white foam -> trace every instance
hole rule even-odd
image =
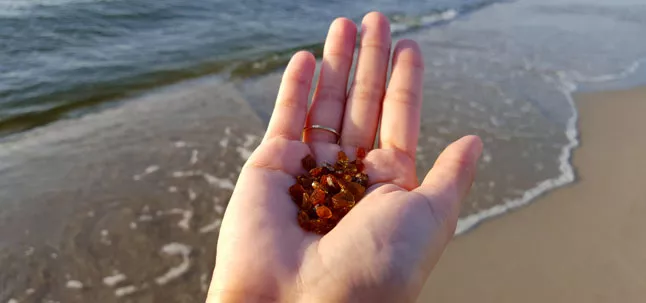
[[[592,76],[587,76],[582,74],[577,71],[571,71],[568,73],[570,78],[574,81],[582,83],[593,83],[606,82],[618,80],[625,78],[636,72],[641,66],[642,62],[646,61],[645,57],[634,62],[628,67],[624,69],[624,70],[617,74],[608,74]]]
[[[413,19],[408,19],[399,21],[395,20],[391,23],[391,33],[397,33],[409,30],[413,28],[426,26],[430,26],[435,25],[439,23],[443,23],[454,20],[455,18],[459,16],[459,11],[451,9],[438,13],[434,13],[417,18]]]
[[[191,221],[194,214],[193,210],[187,210],[179,208],[175,208],[165,211],[161,211],[161,210],[157,212],[157,216],[170,215],[182,215],[182,219],[177,223],[177,226],[184,230],[189,230],[190,228],[190,221]]]
[[[144,176],[149,175],[156,172],[160,169],[160,167],[156,165],[151,165],[145,169],[143,173],[139,174],[133,176],[133,180],[137,181],[141,180]]]
[[[200,284],[202,292],[207,292],[208,290],[208,275],[205,273],[203,273],[200,277]]]
[[[199,152],[198,150],[192,150],[192,152],[191,156],[190,161],[189,161],[191,165],[193,165],[197,164],[198,160],[198,156]]]
[[[207,173],[206,172],[203,176],[207,182],[211,185],[217,186],[224,189],[228,189],[233,190],[235,187],[231,180],[226,179],[218,178],[214,176]]]
[[[130,222],[129,226],[130,228],[130,229],[134,230],[138,228],[136,227],[138,227],[136,222]]]
[[[576,125],[578,118],[578,113],[576,106],[572,97],[572,93],[576,91],[577,87],[576,82],[593,82],[612,81],[627,77],[638,70],[640,65],[646,58],[643,58],[633,63],[617,75],[583,76],[579,72],[566,73],[562,72],[557,74],[559,78],[556,83],[559,89],[566,98],[572,110],[573,114],[568,120],[566,125],[565,134],[568,139],[568,143],[563,146],[559,158],[559,165],[560,175],[540,182],[535,187],[525,191],[521,197],[516,199],[506,201],[502,204],[496,205],[490,208],[459,219],[455,233],[458,236],[474,227],[482,221],[525,205],[529,203],[537,197],[549,191],[575,181],[574,169],[570,162],[572,150],[579,145],[578,136]]]
[[[259,137],[255,135],[250,134],[246,134],[245,136],[245,140],[242,145],[246,148],[252,147],[253,145]]]
[[[193,216],[193,211],[191,210],[187,210],[183,212],[182,217],[183,215],[182,220],[179,221],[177,225],[182,229],[185,230],[189,230],[190,226],[190,222]]]
[[[169,269],[166,273],[156,278],[155,277],[155,282],[160,285],[164,285],[173,280],[176,279],[184,274],[189,270],[190,266],[190,260],[189,256],[191,249],[189,246],[184,244],[174,242],[164,245],[161,250],[165,254],[173,256],[174,255],[180,255],[182,258],[182,262],[178,265]]]
[[[222,222],[222,220],[221,218],[217,218],[212,222],[200,228],[200,233],[207,233],[211,232],[216,231],[218,230]]]
[[[66,287],[72,289],[82,289],[83,287],[83,283],[77,280],[68,280],[66,284]]]
[[[482,161],[486,163],[488,163],[492,161],[492,157],[490,153],[485,151],[484,150],[482,157]]]
[[[191,170],[187,171],[176,171],[172,173],[172,176],[175,178],[182,178],[186,177],[199,176],[203,174],[200,170]]]
[[[239,154],[242,159],[245,160],[249,159],[253,151],[247,148],[243,147],[236,147],[236,150]]]
[[[62,6],[67,4],[82,3],[87,3],[96,2],[96,0],[11,0],[7,1],[0,1],[0,16],[9,16],[7,17],[21,16],[24,14],[31,14],[35,11],[44,7]],[[109,0],[103,0],[106,1],[111,1]]]
[[[17,299],[11,298],[6,302],[9,303],[19,303],[19,301]]]
[[[183,141],[177,141],[173,143],[176,148],[183,148],[187,146],[187,143]]]
[[[129,295],[134,293],[138,290],[137,289],[136,287],[132,285],[127,285],[129,286],[126,286],[118,288],[115,290],[115,294],[117,297],[121,297]]]
[[[125,281],[127,277],[126,276],[125,274],[117,272],[115,272],[115,274],[111,276],[107,276],[103,278],[103,283],[108,286],[110,287],[114,287],[115,286],[121,282]]]
[[[191,189],[189,187],[188,192],[189,200],[192,201],[194,201],[197,197],[197,193],[196,193]]]
[[[227,148],[229,140],[226,136],[225,138],[224,138],[219,141],[219,145],[223,148]]]
[[[141,222],[145,222],[152,221],[153,218],[152,215],[148,214],[143,214],[139,216],[138,220]]]
[[[34,293],[35,293],[35,289],[31,288],[27,289],[25,292],[25,294],[30,295]]]
[[[34,253],[35,249],[35,248],[30,246],[30,247],[27,248],[24,253],[25,256],[30,256]]]
[[[146,174],[150,174],[155,172],[159,170],[160,168],[160,167],[156,165],[152,165],[152,166],[147,167],[144,172]]]
[[[173,186],[169,186],[171,187],[168,187],[168,192],[172,193],[176,193],[178,191],[177,187]]]
[[[223,214],[225,210],[225,207],[221,205],[220,206],[219,204],[214,206],[214,210],[219,214]]]
[[[102,229],[100,233],[101,237],[100,242],[106,245],[111,245],[111,240],[108,238],[109,234],[108,230],[104,230],[106,229],[103,230]]]

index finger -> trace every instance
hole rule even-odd
[[[316,67],[316,62],[314,56],[310,53],[305,51],[301,51],[293,55],[283,75],[276,102],[264,139],[265,141],[276,137],[281,137],[291,140],[300,140],[305,120],[309,93],[310,92],[313,75]]]

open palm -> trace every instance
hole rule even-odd
[[[415,300],[423,284],[454,232],[460,203],[470,188],[477,159],[483,146],[477,137],[468,136],[455,142],[444,151],[420,186],[415,171],[415,155],[419,130],[423,65],[419,47],[411,40],[400,40],[393,51],[391,80],[386,88],[391,42],[390,27],[386,18],[378,13],[369,13],[363,20],[356,70],[349,93],[346,89],[352,63],[357,31],[352,21],[341,18],[333,21],[326,41],[320,75],[311,107],[307,110],[308,98],[316,62],[311,54],[302,51],[294,55],[284,74],[273,114],[263,141],[244,166],[226,212],[218,242],[216,264],[207,302],[233,301],[378,302],[402,302]],[[295,182],[294,177],[304,172],[300,160],[308,154],[314,155],[318,163],[335,161],[339,149],[352,156],[359,146],[370,150],[364,161],[371,182],[366,195],[326,236],[306,232],[299,227],[296,218],[297,208],[288,194],[288,188]],[[308,129],[301,137],[304,126],[321,125],[338,130],[342,137],[321,129]],[[378,148],[372,150],[378,130]]]

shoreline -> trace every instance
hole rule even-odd
[[[299,50],[308,50],[319,60],[322,55],[324,41],[313,41],[304,41],[300,44],[250,53],[245,56],[233,57],[225,59],[211,59],[201,62],[184,62],[181,66],[174,69],[155,71],[147,71],[137,75],[94,83],[91,89],[82,86],[76,87],[64,87],[51,93],[40,95],[27,100],[31,104],[41,102],[61,101],[59,105],[50,108],[13,114],[4,111],[0,102],[0,140],[50,125],[59,121],[71,120],[70,116],[76,117],[99,113],[106,108],[146,96],[159,90],[205,80],[215,77],[231,82],[242,80],[251,80],[280,71],[288,62],[292,54]],[[450,8],[418,15],[405,15],[402,17],[392,12],[392,34],[396,37],[415,32],[446,25],[463,16],[477,12],[499,2],[495,1],[478,6],[467,6],[459,8]]]
[[[0,139],[0,266],[5,270],[0,280],[9,289],[0,293],[0,303],[14,297],[22,302],[54,300],[119,302],[123,300],[184,302],[187,295],[198,301],[203,297],[212,266],[219,224],[239,169],[262,136],[281,77],[280,69],[264,76],[242,81],[230,81],[214,75],[156,89],[117,106]],[[579,182],[551,191],[554,179],[567,183],[570,175],[570,149],[578,127],[565,128],[574,106],[571,93],[577,85],[585,90],[638,83],[643,71],[638,68],[646,49],[632,43],[634,34],[643,32],[641,25],[627,22],[615,26],[613,9],[601,16],[569,13],[566,4],[550,5],[534,0],[492,5],[471,15],[457,16],[451,24],[403,34],[420,42],[428,67],[425,72],[423,116],[418,153],[418,173],[422,174],[431,167],[436,155],[451,141],[471,132],[482,136],[486,146],[472,194],[463,207],[461,230],[477,226],[456,239],[452,247],[477,240],[487,247],[503,244],[480,236],[480,229],[520,216],[559,193],[580,186]],[[161,288],[156,282],[165,271],[186,263],[190,265],[175,282]],[[122,274],[127,278],[118,285],[106,284],[104,278]],[[464,263],[482,261],[478,246]],[[504,226],[513,232],[526,227],[522,222]],[[598,41],[617,46],[609,55]],[[134,289],[129,298],[121,298],[123,288]],[[83,284],[82,291],[69,289],[67,285]],[[518,257],[511,252],[504,261],[514,261]],[[500,249],[516,252],[513,244]],[[526,274],[517,272],[513,278],[524,279]],[[551,186],[535,189],[542,182]],[[462,272],[474,274],[467,266]],[[608,35],[617,31],[623,35]]]
[[[580,113],[579,128],[582,145],[573,153],[573,162],[580,177],[579,181],[541,196],[533,203],[508,215],[481,224],[476,230],[454,239],[428,281],[418,302],[640,302],[646,295],[646,236],[643,232],[646,228],[643,218],[646,213],[646,205],[643,201],[646,190],[641,184],[640,172],[646,169],[646,161],[642,160],[646,147],[646,138],[641,134],[646,125],[640,114],[646,111],[646,86],[627,90],[575,94],[576,105]]]

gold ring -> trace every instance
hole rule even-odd
[[[336,130],[333,128],[328,127],[314,124],[315,125],[307,126],[309,127],[304,127],[303,132],[305,132],[311,129],[318,129],[322,130],[327,131],[335,135],[337,142],[340,137],[340,133]]]

